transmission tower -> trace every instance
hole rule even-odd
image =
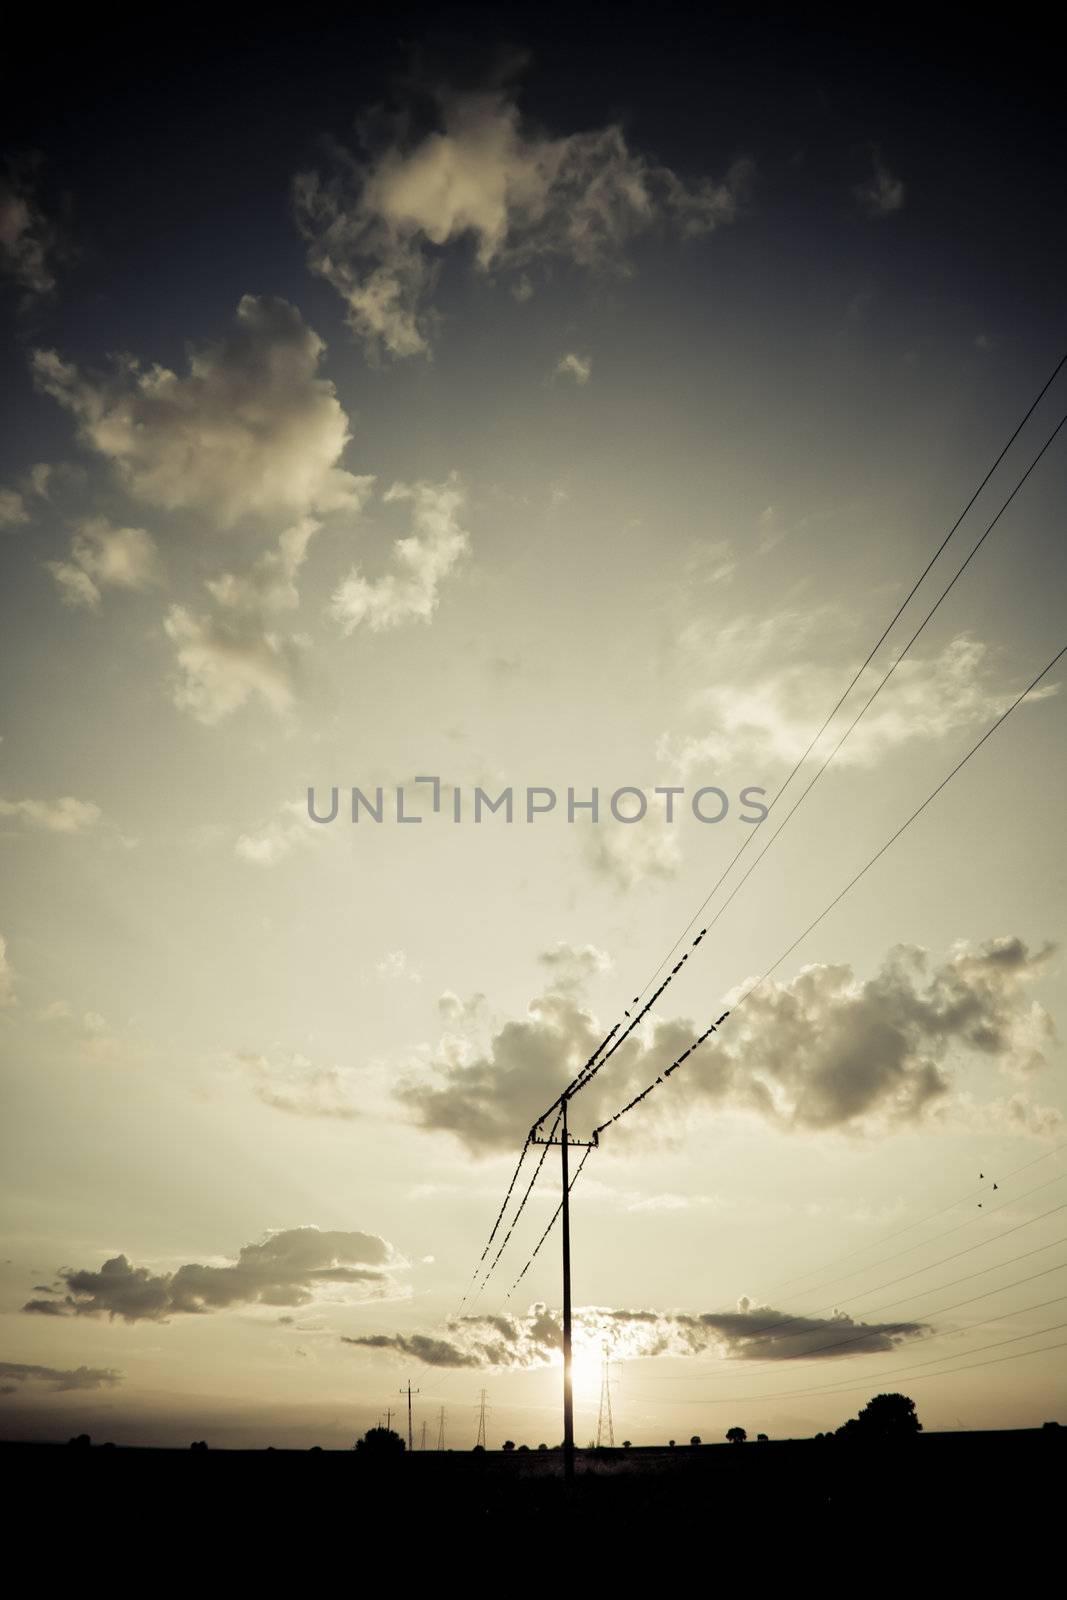
[[[443,1451],[445,1447],[445,1408],[442,1404],[439,1414],[437,1445],[436,1447],[438,1451]]]
[[[484,1388],[480,1391],[478,1411],[479,1415],[477,1436],[475,1447],[486,1448],[486,1426],[487,1392]]]
[[[421,1425],[421,1440],[420,1449],[425,1451],[427,1447],[427,1422],[424,1420]]]
[[[605,1445],[614,1449],[614,1433],[610,1389],[611,1385],[609,1344],[606,1340],[603,1347],[602,1378],[596,1443],[598,1448]]]

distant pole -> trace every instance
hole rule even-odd
[[[443,1451],[445,1447],[445,1406],[440,1406],[438,1431],[437,1446],[437,1451]]]
[[[571,1277],[568,1138],[567,1096],[562,1101],[561,1167],[562,1171],[562,1244],[564,1409],[564,1474],[566,1485],[572,1485],[574,1477],[574,1446],[573,1411]]]
[[[486,1418],[487,1392],[483,1387],[480,1391],[478,1431],[475,1448],[486,1449]]]
[[[428,1424],[424,1419],[421,1426],[421,1441],[420,1450],[425,1451],[427,1447],[427,1430]]]
[[[603,1348],[602,1381],[597,1433],[597,1448],[604,1446],[615,1447],[610,1388],[611,1384],[610,1367],[610,1348],[606,1339]]]
[[[408,1449],[410,1453],[413,1449],[413,1429],[412,1406],[412,1394],[420,1392],[419,1388],[413,1391],[409,1380],[406,1387],[407,1399],[408,1425]],[[403,1388],[399,1393],[404,1394]]]

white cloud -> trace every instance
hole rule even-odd
[[[799,759],[853,670],[849,666],[830,668],[795,658],[801,643],[814,638],[818,618],[784,617],[769,626],[743,617],[717,629],[707,654],[700,660],[703,634],[691,634],[682,644],[694,670],[713,681],[690,697],[688,711],[699,732],[664,735],[658,753],[682,775],[707,765],[737,762],[793,764]],[[1000,691],[992,684],[986,644],[966,634],[959,634],[933,656],[908,655],[833,760],[838,767],[870,768],[908,742],[938,742],[957,732],[991,722],[1014,701],[1015,691]],[[866,669],[847,704],[813,753],[813,760],[827,755],[886,670],[887,663]],[[1031,699],[1043,699],[1058,692],[1058,684],[1038,689]],[[771,658],[795,657],[784,666]]]
[[[281,533],[276,549],[265,551],[244,574],[224,573],[218,578],[207,581],[206,586],[218,605],[225,610],[246,612],[275,613],[296,608],[300,602],[295,578],[306,560],[309,541],[321,527],[320,522],[305,517]]]
[[[18,819],[30,827],[53,833],[72,834],[83,833],[100,826],[103,815],[99,807],[93,803],[79,800],[72,796],[65,796],[55,800],[26,799],[15,801],[0,798],[0,818]]]
[[[64,603],[72,607],[84,606],[94,610],[99,606],[103,589],[115,587],[137,592],[162,581],[157,548],[150,534],[144,529],[131,527],[115,528],[104,517],[84,521],[79,525],[72,539],[70,560],[63,562],[50,561],[45,564],[54,577]]]
[[[580,834],[582,858],[589,870],[621,891],[627,891],[644,884],[668,881],[676,877],[681,867],[682,857],[678,836],[670,827],[658,823],[650,817],[637,826],[604,821],[586,826]]]
[[[592,357],[582,357],[573,352],[569,352],[560,358],[555,369],[555,375],[560,376],[571,376],[579,386],[585,385],[590,380],[592,367]]]
[[[394,484],[384,497],[386,503],[412,502],[412,534],[395,542],[393,549],[393,571],[370,581],[355,566],[333,594],[329,613],[340,622],[346,635],[364,623],[374,632],[386,630],[414,620],[429,621],[438,606],[440,585],[469,549],[469,538],[457,519],[466,496],[455,472],[443,483]]]
[[[206,725],[215,725],[256,697],[278,716],[288,714],[294,703],[296,674],[304,646],[303,639],[249,629],[225,619],[192,614],[186,607],[175,605],[168,610],[163,623],[165,634],[175,644],[179,673],[173,687],[173,703]]]
[[[265,1105],[291,1115],[344,1120],[354,1120],[364,1114],[358,1075],[354,1072],[336,1067],[318,1067],[308,1058],[296,1051],[280,1059],[272,1059],[263,1054],[237,1053],[231,1059],[250,1083],[253,1094]]]
[[[379,976],[389,980],[405,980],[416,984],[422,982],[422,975],[412,964],[406,951],[401,949],[387,952],[385,956],[375,963],[375,970]]]
[[[287,857],[293,850],[310,844],[315,837],[323,838],[323,830],[310,820],[306,801],[292,801],[284,804],[273,816],[253,830],[238,837],[234,847],[236,856],[248,864],[261,867],[271,867]]]
[[[734,219],[751,174],[751,162],[737,161],[720,184],[705,180],[690,189],[671,171],[632,151],[618,125],[554,139],[526,129],[509,90],[436,93],[439,128],[411,144],[398,135],[361,161],[341,150],[332,176],[308,173],[295,180],[296,218],[309,242],[309,264],[343,296],[353,331],[372,348],[400,357],[427,353],[435,318],[427,306],[436,280],[441,248],[464,239],[471,244],[477,270],[512,273],[516,297],[525,300],[532,291],[531,271],[537,262],[558,257],[586,270],[625,270],[625,247],[634,236],[665,220],[684,235],[701,234]]]
[[[129,492],[145,503],[168,510],[193,509],[225,527],[246,516],[304,515],[309,511],[358,510],[372,480],[355,476],[338,465],[350,438],[347,418],[331,382],[317,375],[325,344],[286,300],[245,295],[238,305],[235,328],[221,342],[192,350],[186,375],[124,357],[107,377],[85,376],[54,351],[36,350],[33,365],[37,384],[75,416],[82,440],[113,464]]]

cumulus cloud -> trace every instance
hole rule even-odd
[[[113,464],[127,490],[142,502],[171,511],[194,510],[225,527],[249,515],[281,516],[358,509],[372,480],[355,476],[338,465],[350,438],[348,420],[331,382],[317,375],[325,345],[293,306],[281,299],[245,295],[238,304],[235,327],[222,341],[191,350],[185,375],[129,357],[117,361],[109,375],[86,375],[52,351],[36,350],[32,364],[37,385],[74,415],[82,441]]]
[[[591,377],[592,365],[592,357],[582,357],[573,352],[569,352],[560,358],[555,369],[555,375],[560,376],[571,377],[577,385],[582,386],[588,383]]]
[[[0,175],[0,271],[32,297],[45,295],[55,288],[54,260],[57,244],[56,231],[42,210],[35,194],[33,163],[25,160],[10,165],[6,174]]]
[[[95,803],[80,800],[72,796],[65,796],[54,800],[31,799],[11,800],[0,797],[0,818],[16,819],[29,828],[60,834],[81,834],[97,828],[102,824],[103,813]]]
[[[58,1275],[65,1287],[60,1298],[48,1302],[69,1316],[104,1315],[131,1323],[142,1320],[161,1321],[178,1314],[203,1314],[239,1306],[258,1305],[277,1307],[302,1306],[323,1298],[362,1299],[383,1297],[395,1291],[394,1271],[405,1264],[391,1245],[379,1237],[359,1232],[321,1231],[312,1225],[268,1233],[262,1241],[242,1247],[236,1260],[222,1265],[190,1263],[169,1272],[154,1273],[148,1267],[134,1267],[123,1254],[107,1260],[99,1270],[63,1268]],[[40,1303],[30,1301],[24,1310],[40,1312]]]
[[[789,983],[767,983],[754,991],[723,1028],[690,1059],[665,1092],[650,1099],[643,1115],[668,1125],[690,1112],[709,1108],[754,1116],[796,1133],[835,1130],[869,1135],[953,1113],[955,1091],[968,1093],[964,1067],[985,1059],[1006,1075],[1028,1081],[1043,1065],[1055,1035],[1052,1019],[1028,992],[1050,959],[1050,948],[1033,951],[1019,938],[1000,938],[974,947],[959,945],[938,965],[918,946],[892,948],[873,977],[861,981],[847,964],[806,966]],[[481,1004],[465,1008],[455,999],[442,1013],[447,1028],[426,1062],[397,1085],[396,1096],[423,1128],[451,1132],[477,1155],[515,1148],[533,1122],[599,1045],[604,1027],[576,992],[550,989],[531,1001],[523,1018],[494,1024]],[[624,1041],[575,1103],[588,1127],[603,1122],[659,1076],[712,1020],[650,1019]]]
[[[809,659],[795,659],[784,665],[772,664],[771,657],[783,646],[793,654],[813,638],[818,617],[783,617],[768,625],[743,617],[716,629],[715,641],[709,644],[702,629],[683,630],[680,647],[682,661],[709,684],[689,697],[688,714],[700,731],[665,734],[658,753],[683,775],[712,763],[793,764],[802,756],[851,667],[823,667]],[[914,742],[932,743],[994,720],[1011,704],[1017,691],[1000,689],[994,681],[987,645],[963,632],[932,656],[907,656],[834,759],[836,765],[869,768],[904,745]],[[848,705],[816,748],[813,759],[827,755],[886,670],[884,665],[864,671]],[[1058,684],[1040,687],[1029,699],[1036,701],[1058,693]]]
[[[4,1386],[0,1393],[12,1394],[27,1385],[43,1384],[55,1392],[98,1389],[115,1386],[122,1381],[123,1374],[116,1370],[83,1366],[67,1370],[37,1365],[7,1362],[0,1362],[0,1381]]]
[[[330,612],[348,636],[364,622],[374,633],[393,628],[410,621],[429,621],[438,606],[440,585],[469,549],[469,538],[457,519],[466,497],[455,472],[443,483],[396,484],[383,496],[386,503],[411,502],[412,532],[393,545],[393,570],[370,581],[355,566],[331,597]]]
[[[830,1316],[795,1315],[743,1299],[735,1310],[689,1314],[679,1311],[635,1310],[594,1307],[575,1307],[573,1322],[576,1355],[599,1358],[606,1342],[616,1360],[710,1356],[729,1361],[787,1361],[801,1358],[883,1353],[927,1332],[925,1324],[914,1322],[866,1323],[839,1311]],[[344,1343],[369,1349],[390,1351],[433,1367],[466,1367],[523,1370],[557,1364],[561,1357],[562,1331],[560,1314],[536,1302],[524,1316],[470,1316],[455,1318],[433,1335],[395,1333],[343,1338]]]
[[[887,216],[900,210],[905,203],[906,189],[904,182],[890,173],[875,152],[871,174],[852,192],[862,208],[869,216],[876,217]]]
[[[84,521],[73,534],[69,561],[50,561],[44,564],[54,577],[63,602],[69,606],[96,609],[100,604],[103,588],[142,590],[162,580],[157,548],[150,534],[144,529],[131,527],[115,528],[104,517]]]
[[[636,236],[663,222],[684,235],[704,234],[736,217],[753,169],[748,161],[736,161],[720,183],[705,179],[690,188],[673,172],[632,150],[618,125],[555,138],[527,128],[509,90],[497,88],[474,92],[439,91],[435,96],[435,127],[413,138],[397,127],[359,158],[339,148],[332,173],[303,173],[294,183],[295,214],[309,246],[309,265],[343,297],[352,331],[372,349],[399,358],[427,353],[435,320],[430,303],[444,249],[461,241],[469,245],[477,271],[509,275],[518,299],[530,297],[535,267],[557,259],[586,270],[626,270],[626,247]]]

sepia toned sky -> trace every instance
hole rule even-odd
[[[838,906],[789,947],[1063,646],[1065,435],[1056,438],[803,805],[695,950],[675,941],[704,927],[773,832],[744,819],[786,779],[1062,355],[1063,233],[1050,80],[978,38],[948,61],[905,27],[895,42],[723,13],[700,24],[635,7],[557,27],[516,12],[507,33],[475,9],[301,28],[285,39],[192,24],[165,63],[98,35],[71,39],[48,99],[19,90],[6,121],[0,200],[4,422],[0,472],[0,1049],[3,1059],[0,1435],[141,1443],[346,1446],[417,1385],[416,1428],[469,1448],[484,1387],[491,1442],[559,1442],[559,1239],[555,1232],[508,1295],[559,1201],[558,1154],[551,1155],[487,1285],[469,1288],[529,1128],[668,958],[686,966],[572,1106],[577,1135],[611,1118],[744,994],[724,1028],[601,1140],[573,1193],[577,1439],[594,1437],[606,1349],[617,1439],[803,1435],[837,1426],[880,1389],[912,1393],[926,1428],[1034,1426],[1063,1414],[1067,1287],[1062,665],[1058,666]],[[1067,410],[1060,373],[792,789],[796,796],[920,623]],[[648,798],[640,821],[616,821],[609,800],[624,787]],[[720,822],[693,815],[698,789],[722,791]],[[702,901],[749,837],[753,847],[701,916]],[[476,788],[515,807],[473,819]],[[353,785],[384,809],[350,821]],[[557,801],[528,819],[527,790]]]

